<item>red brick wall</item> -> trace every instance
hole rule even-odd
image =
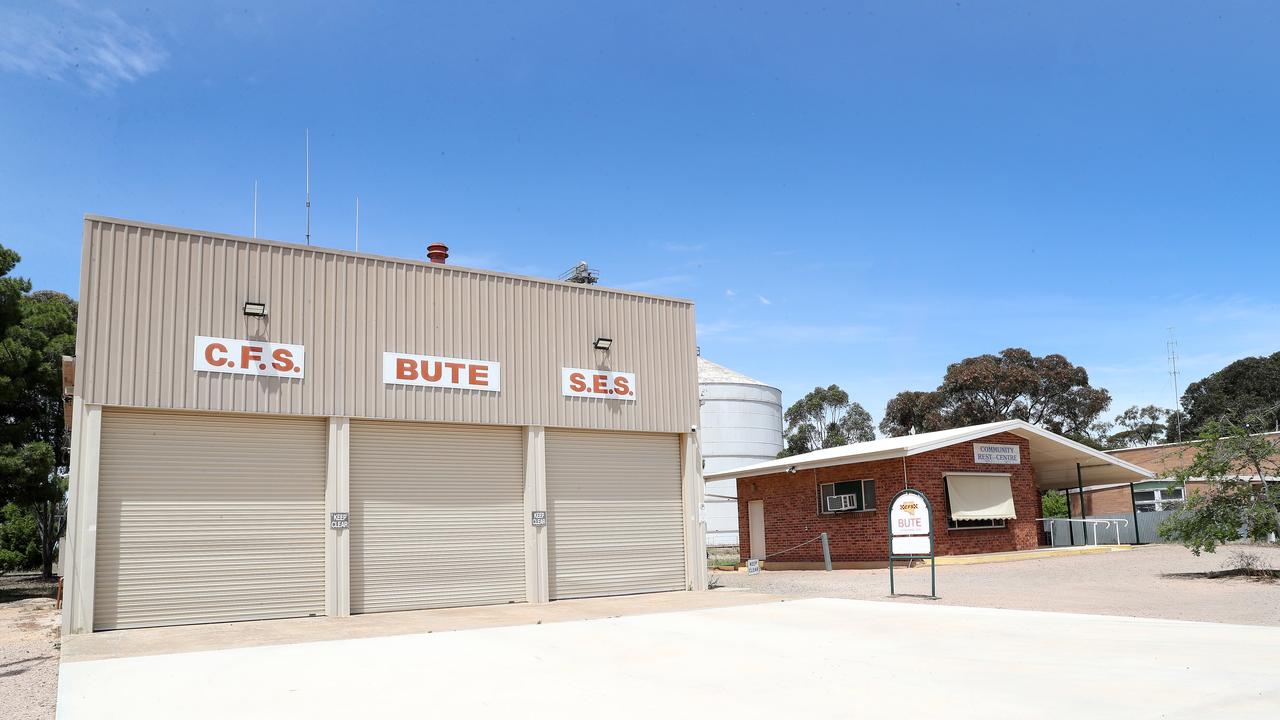
[[[1089,516],[1105,514],[1126,513],[1132,512],[1132,496],[1128,484],[1120,487],[1093,490],[1085,489],[1085,510]],[[1072,517],[1077,518],[1081,517],[1079,493],[1069,493]]]
[[[745,560],[750,556],[750,536],[747,507],[750,500],[764,500],[766,553],[776,553],[827,531],[833,562],[867,562],[886,561],[888,550],[887,508],[893,496],[903,488],[904,458],[885,460],[800,471],[738,480],[738,493],[741,557]],[[1029,442],[1013,434],[1001,433],[979,440],[1020,445],[1022,465],[978,465],[973,462],[973,442],[966,442],[906,458],[905,467],[912,487],[923,491],[931,502],[937,555],[964,554],[1029,549],[1038,547],[1040,502],[1030,461]],[[1008,520],[1004,529],[947,529],[943,482],[945,472],[1010,472],[1017,520]],[[818,487],[822,482],[875,479],[876,510],[828,515],[818,513]],[[816,542],[771,559],[783,562],[821,562],[821,545]]]

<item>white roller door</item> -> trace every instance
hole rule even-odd
[[[350,550],[351,612],[356,613],[513,602],[525,600],[525,575],[522,432],[519,428],[352,421],[350,444]]]
[[[546,474],[549,520],[550,597],[556,599],[685,589],[683,510],[678,436],[672,435],[548,430],[546,437]]]
[[[325,421],[267,417],[136,412],[108,409],[102,415],[94,612],[94,629],[105,629],[318,615],[324,614],[325,475],[327,434]]]

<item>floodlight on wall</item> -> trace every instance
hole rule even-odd
[[[265,317],[267,314],[266,304],[261,302],[245,301],[243,308],[243,314],[247,316],[256,317]]]
[[[611,347],[613,341],[611,338],[603,337],[598,337],[593,343],[593,347],[598,350],[608,351]]]

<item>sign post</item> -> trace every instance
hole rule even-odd
[[[889,564],[890,594],[896,596],[894,578],[894,561],[929,558],[931,566],[931,599],[936,599],[936,566],[931,507],[927,497],[920,491],[908,487],[896,494],[891,502],[889,517]]]

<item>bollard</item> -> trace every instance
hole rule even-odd
[[[826,532],[822,532],[820,536],[823,554],[825,569],[825,571],[832,571],[832,565],[829,547],[828,536]]]

